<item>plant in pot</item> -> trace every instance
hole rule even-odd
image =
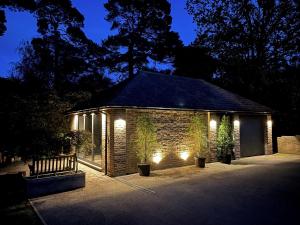
[[[232,133],[232,127],[231,125],[229,116],[225,116],[225,114],[222,118],[220,125],[218,129],[217,138],[217,155],[218,159],[224,163],[229,164],[231,163],[231,161],[234,145]]]
[[[191,122],[189,129],[189,135],[195,154],[195,164],[197,167],[204,168],[205,166],[205,162],[208,154],[208,150],[207,129],[207,124],[205,121],[204,117],[200,115],[195,115],[197,116],[192,117]]]
[[[150,174],[150,165],[149,160],[151,157],[154,150],[157,145],[156,129],[153,123],[149,117],[145,115],[144,115],[137,117],[136,132],[136,141],[135,139],[137,158],[138,158],[140,162],[138,165],[138,170],[140,175],[143,176],[149,176]]]

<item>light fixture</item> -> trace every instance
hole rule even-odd
[[[270,127],[272,127],[272,122],[273,124],[272,120],[268,120],[267,122],[267,126]]]
[[[73,130],[78,130],[78,114],[76,114],[74,115],[73,124]]]
[[[217,124],[218,123],[214,120],[211,120],[210,123],[210,128],[215,129]]]
[[[180,152],[180,157],[181,159],[186,160],[188,159],[189,155],[188,151],[185,150],[185,151]]]
[[[238,126],[236,127],[240,126],[240,121],[238,120],[234,120],[234,126]]]
[[[122,119],[118,119],[114,121],[115,127],[115,128],[120,129],[124,129],[126,125],[126,121]]]
[[[152,159],[154,163],[159,164],[162,159],[162,155],[161,152],[157,152],[153,154],[153,158]]]

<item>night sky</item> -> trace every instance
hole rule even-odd
[[[38,36],[36,29],[36,22],[32,15],[25,13],[6,11],[7,27],[6,33],[0,37],[0,76],[9,76],[13,63],[19,60],[18,48],[22,42],[30,41],[32,37]],[[100,43],[103,39],[107,37],[110,31],[110,24],[105,21],[104,18],[106,14],[103,4],[107,0],[90,0],[86,1],[80,0],[73,0],[74,6],[85,16],[85,24],[84,31],[88,37],[97,43]],[[172,15],[173,19],[172,30],[179,32],[179,34],[182,40],[186,45],[193,41],[195,37],[195,31],[196,27],[192,21],[192,17],[185,11],[185,1],[181,0],[170,0],[172,7]]]

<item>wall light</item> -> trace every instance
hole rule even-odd
[[[234,120],[234,126],[238,127],[239,125],[240,127],[240,121],[238,120]]]
[[[162,159],[162,153],[161,152],[157,152],[153,154],[153,158],[152,159],[154,163],[159,164]]]
[[[211,120],[210,123],[210,128],[215,129],[217,125],[217,122],[215,120]]]
[[[273,124],[272,120],[268,120],[267,122],[267,126],[270,127],[272,127],[272,122]]]
[[[78,123],[79,117],[78,119],[78,114],[75,114],[73,120],[73,130],[78,130]]]
[[[180,158],[184,160],[187,160],[189,156],[189,155],[188,151],[184,151],[180,152]]]
[[[114,121],[115,128],[120,129],[124,129],[126,125],[126,121],[122,119],[118,119]]]

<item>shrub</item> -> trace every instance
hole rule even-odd
[[[234,145],[232,134],[232,127],[231,125],[229,116],[223,116],[219,127],[218,129],[217,138],[217,156],[219,160],[225,157],[226,155],[231,154],[232,154],[232,152]]]
[[[207,128],[207,124],[204,117],[199,115],[197,116],[192,117],[190,126],[189,127],[189,136],[193,146],[193,149],[197,157],[199,157],[206,158],[208,154],[208,147]]]
[[[71,131],[65,135],[65,138],[64,149],[69,149],[70,152],[71,150],[72,149],[70,148],[75,147],[77,153],[84,153],[85,155],[89,155],[95,146],[92,142],[92,133],[88,131]]]

